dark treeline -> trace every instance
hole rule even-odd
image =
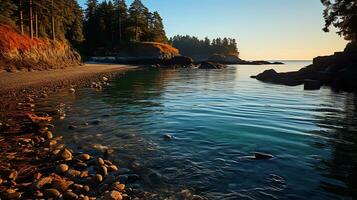
[[[87,8],[85,12],[84,32],[86,39],[85,45],[87,50],[90,52],[97,49],[112,49],[119,46],[121,44],[125,44],[133,42],[156,42],[167,43],[168,41],[164,29],[162,19],[158,12],[150,12],[146,6],[139,0],[135,0],[128,9],[125,0],[104,1],[100,3],[96,0],[87,0]]]
[[[0,23],[2,23],[16,27],[23,34],[27,34],[32,38],[50,38],[54,40],[67,40],[74,44],[78,44],[84,40],[84,37],[82,33],[83,21],[83,15],[81,9],[76,0],[0,0]]]
[[[209,56],[216,53],[219,54],[233,54],[238,53],[237,44],[236,40],[231,38],[217,38],[212,40],[212,41],[208,38],[206,37],[205,39],[201,40],[195,37],[189,36],[187,35],[185,36],[178,35],[171,38],[170,39],[170,43],[175,47],[179,49],[179,50],[182,55],[195,57],[196,56]]]

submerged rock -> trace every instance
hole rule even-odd
[[[210,62],[203,62],[197,67],[200,69],[222,69],[227,67],[227,66],[222,64]]]
[[[173,136],[169,134],[166,134],[162,137],[167,140],[171,140],[175,138]]]
[[[70,88],[69,91],[71,93],[75,93],[77,91],[73,88]]]
[[[274,158],[274,156],[270,154],[259,152],[254,152],[254,158],[257,160],[265,160]]]

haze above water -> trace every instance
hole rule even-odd
[[[249,77],[272,67],[279,71],[290,71],[306,66],[309,62],[289,62],[285,66],[231,66],[223,70],[156,70],[130,72],[125,76],[112,81],[109,87],[100,92],[90,89],[82,89],[74,95],[63,93],[42,102],[42,110],[55,107],[66,111],[67,117],[64,121],[56,121],[56,134],[63,135],[66,143],[82,149],[95,144],[109,146],[115,150],[111,157],[119,166],[128,168],[142,177],[140,184],[136,186],[155,193],[159,193],[162,198],[170,196],[186,188],[194,193],[212,199],[307,199],[351,199],[353,189],[357,188],[356,164],[357,160],[357,136],[356,99],[354,94],[336,93],[327,88],[316,91],[304,91],[302,86],[290,87],[263,83]],[[244,158],[256,151],[274,154],[275,159],[259,161]],[[67,127],[72,123],[78,124],[79,128],[70,132]],[[163,134],[170,134],[175,137],[172,141],[163,140]],[[92,122],[100,119],[100,124],[92,123],[88,126],[80,126],[85,122]]]

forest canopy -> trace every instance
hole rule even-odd
[[[236,39],[230,38],[217,38],[210,40],[209,38],[199,39],[196,37],[187,35],[185,36],[178,35],[173,37],[169,40],[172,45],[176,48],[178,48],[181,54],[186,56],[195,57],[199,56],[200,57],[207,57],[213,54],[237,54],[238,52],[237,44]]]
[[[112,50],[121,45],[124,45],[128,43],[139,42],[155,42],[166,43],[168,42],[164,28],[162,18],[158,12],[150,12],[148,8],[139,0],[134,0],[132,4],[128,8],[125,0],[104,1],[100,3],[96,0],[88,0],[86,4],[84,27],[84,33],[86,40],[85,46],[88,51],[93,51],[97,49],[103,49]]]

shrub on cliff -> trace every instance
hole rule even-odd
[[[70,66],[76,66],[81,64],[81,58],[79,54],[72,49],[68,42],[55,41],[47,39],[37,39],[39,38],[31,39],[29,36],[21,34],[16,30],[8,25],[0,24],[0,68],[8,71],[19,70],[40,70],[64,68]]]

